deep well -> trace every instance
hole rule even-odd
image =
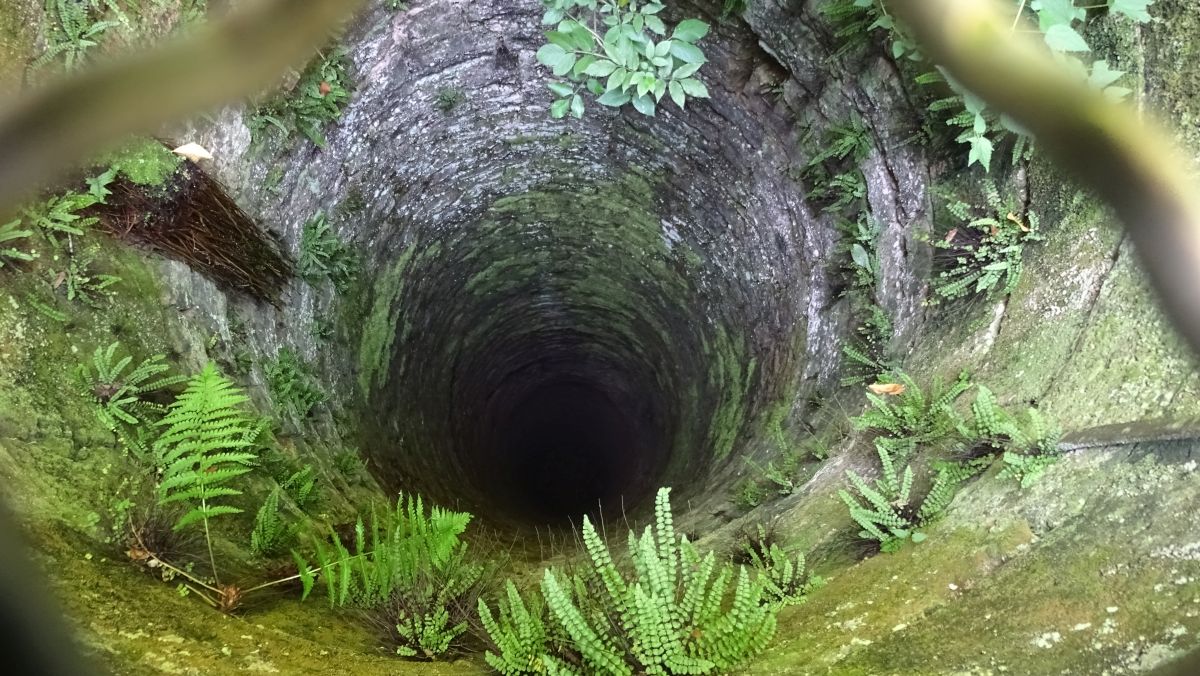
[[[1200,478],[1193,458],[1200,387],[1195,360],[1158,308],[1132,246],[1099,197],[1078,190],[1042,157],[997,169],[993,178],[1039,216],[1045,241],[1028,245],[1021,282],[1010,297],[937,307],[928,302],[938,194],[978,184],[954,151],[916,143],[923,119],[910,80],[876,50],[835,57],[839,44],[812,3],[753,0],[742,18],[722,19],[715,3],[678,3],[669,13],[709,20],[704,77],[713,98],[648,116],[591,105],[582,120],[551,120],[545,70],[536,63],[542,9],[537,2],[418,0],[402,13],[373,2],[343,37],[356,84],[353,99],[321,150],[301,139],[252,144],[243,105],[168,131],[171,139],[200,142],[217,157],[203,165],[294,256],[304,223],[319,210],[359,254],[359,274],[344,290],[294,280],[278,308],[226,292],[196,272],[105,240],[99,259],[124,280],[110,308],[56,322],[27,301],[43,280],[0,269],[0,400],[0,481],[87,650],[119,673],[478,673],[486,668],[477,655],[431,663],[401,661],[376,649],[379,637],[315,599],[300,604],[284,594],[248,607],[242,619],[223,616],[129,566],[112,512],[128,489],[123,453],[78,392],[69,368],[116,338],[142,353],[165,352],[183,373],[215,359],[269,411],[266,365],[286,346],[308,361],[327,398],[308,421],[285,418],[277,435],[286,456],[315,467],[327,494],[322,518],[342,523],[373,498],[411,491],[476,515],[475,525],[515,551],[512,574],[526,577],[575,551],[571,530],[583,513],[644,524],[655,488],[670,485],[678,525],[725,557],[745,529],[770,521],[829,582],[804,604],[781,612],[777,638],[746,672],[790,674],[1112,674],[1148,671],[1194,649],[1200,625]],[[856,335],[838,224],[794,176],[827,130],[854,115],[868,131],[864,196],[879,230],[875,301],[893,320],[892,355],[922,382],[967,371],[1013,409],[1034,405],[1064,427],[1066,455],[1027,489],[988,473],[966,485],[922,543],[864,559],[839,491],[847,469],[878,475],[873,444],[847,421],[864,407],[860,386],[842,387],[842,347]],[[1157,0],[1150,25],[1105,15],[1088,22],[1088,43],[1124,70],[1136,101],[1174,121],[1186,146],[1198,149],[1200,7],[1182,0]],[[820,446],[831,457],[803,461],[792,489],[752,507],[734,505],[735,488],[789,451]],[[18,3],[0,13],[1,59],[18,64],[33,50]],[[365,458],[370,478],[350,482],[335,467],[339,452],[355,446]],[[249,569],[244,541],[230,535],[218,546]]]

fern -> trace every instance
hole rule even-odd
[[[758,573],[759,582],[763,587],[764,600],[777,607],[796,605],[803,603],[811,591],[823,585],[823,579],[806,574],[806,562],[803,554],[797,554],[794,558],[775,542],[768,543],[765,529],[760,523],[758,527],[759,535],[757,540],[745,546],[744,550],[752,565]]]
[[[15,246],[16,242],[27,239],[33,235],[33,230],[21,229],[22,220],[18,219],[0,226],[0,268],[3,268],[6,264],[11,265],[13,261],[22,262],[28,262],[36,259],[38,255],[36,251],[27,251]]]
[[[483,627],[497,647],[497,652],[487,651],[484,656],[488,664],[504,676],[517,676],[546,673],[548,666],[543,659],[548,639],[544,606],[537,602],[527,606],[511,580],[505,580],[506,599],[499,602],[496,616],[482,597],[478,601],[478,611]]]
[[[319,212],[306,222],[302,230],[298,261],[298,268],[300,275],[311,283],[315,283],[327,278],[332,282],[337,290],[344,291],[357,273],[357,264],[351,249],[334,234],[323,212]]]
[[[56,322],[65,324],[69,321],[69,317],[64,313],[57,309],[41,301],[34,295],[30,293],[26,293],[24,297],[27,303],[40,314],[49,319]]]
[[[66,267],[60,270],[49,270],[52,288],[62,289],[69,301],[77,301],[94,309],[102,309],[101,300],[110,300],[113,293],[108,288],[122,281],[120,277],[113,275],[93,272],[91,266],[95,256],[95,249],[91,248],[66,257]]]
[[[336,533],[331,533],[330,545],[318,543],[316,554],[320,576],[325,580],[330,606],[349,606],[383,612],[393,620],[399,644],[397,650],[400,655],[431,658],[446,652],[467,628],[465,618],[459,616],[460,599],[480,582],[485,568],[466,559],[466,545],[460,538],[471,518],[470,514],[451,511],[433,505],[427,512],[422,497],[409,495],[398,498],[395,508],[386,507],[382,512],[372,510],[369,526],[360,516],[356,524],[353,548],[347,546]],[[305,599],[311,591],[316,579],[308,563],[298,556]]]
[[[281,488],[276,488],[267,496],[256,515],[253,529],[251,533],[250,546],[251,553],[258,557],[269,558],[274,557],[287,550],[296,537],[298,527],[285,521],[280,511],[279,503]]]
[[[929,487],[918,501],[914,494],[915,473],[912,466],[905,463],[903,471],[898,473],[894,458],[886,445],[876,442],[876,449],[883,469],[881,477],[870,484],[853,470],[847,470],[847,477],[857,496],[844,489],[839,491],[839,496],[849,510],[852,519],[861,529],[858,535],[864,539],[877,541],[883,551],[894,551],[906,541],[920,542],[925,539],[924,533],[919,530],[938,518],[950,504],[959,485],[979,470],[975,465],[954,465],[945,463],[935,468]]]
[[[118,341],[104,347],[97,347],[92,356],[91,367],[84,363],[78,367],[76,373],[82,388],[95,404],[95,416],[106,428],[118,436],[124,446],[137,458],[144,461],[149,460],[145,436],[139,429],[160,416],[166,410],[160,405],[147,399],[147,395],[163,390],[185,381],[186,377],[166,375],[171,368],[165,363],[165,355],[154,355],[141,361],[130,370],[134,358],[127,355],[118,360],[116,355],[120,345]]]
[[[289,412],[298,418],[303,419],[309,416],[315,406],[324,401],[326,397],[315,384],[310,365],[306,364],[291,348],[283,348],[278,353],[275,360],[268,362],[264,368],[268,387],[277,410],[281,412]]]
[[[286,137],[299,132],[319,147],[325,147],[327,142],[323,130],[329,123],[340,118],[349,101],[351,84],[347,51],[343,48],[338,48],[328,54],[321,55],[306,68],[294,89],[286,95],[279,97],[259,108],[250,121],[250,128],[258,135],[270,129],[280,132]]]
[[[1027,488],[1037,481],[1045,472],[1049,468],[1058,461],[1058,455],[1025,455],[1011,451],[1005,451],[1001,457],[1003,466],[998,476],[1002,478],[1010,478],[1016,480],[1022,488]]]
[[[1047,419],[1036,409],[1030,408],[1025,411],[1024,417],[1014,416],[997,405],[994,396],[987,388],[981,387],[972,406],[974,430],[979,438],[987,441],[993,448],[998,449],[1002,466],[999,477],[1015,479],[1024,489],[1033,484],[1059,457],[1058,442],[1063,432],[1058,425]]]
[[[966,439],[971,435],[966,423],[953,407],[953,403],[973,385],[965,372],[948,386],[935,378],[928,393],[924,392],[911,376],[901,371],[895,371],[888,380],[901,388],[896,395],[866,394],[873,407],[859,416],[851,419],[855,428],[861,430],[874,429],[894,438],[889,444],[892,451],[911,449],[916,445]]]
[[[280,484],[280,488],[288,495],[298,508],[305,512],[310,512],[321,500],[320,490],[317,485],[317,479],[315,470],[311,465],[307,465],[290,475]]]
[[[990,296],[1008,296],[1015,290],[1022,276],[1025,245],[1044,239],[1038,232],[1039,222],[1038,214],[1026,210],[1013,198],[1003,199],[994,183],[989,181],[985,185],[986,209],[951,199],[946,209],[961,222],[940,239],[933,242],[933,247],[949,253],[941,257],[934,285],[936,297],[928,302],[936,304],[978,294]]]
[[[214,577],[219,581],[212,545],[209,523],[215,517],[240,513],[241,508],[221,503],[224,498],[240,495],[241,491],[230,485],[232,480],[251,471],[256,455],[252,450],[263,429],[263,424],[241,408],[248,399],[234,384],[219,373],[214,364],[210,363],[189,381],[187,387],[171,406],[166,416],[157,423],[164,431],[152,446],[160,475],[158,490],[160,505],[180,503],[187,509],[173,528],[178,531],[198,523],[203,525]]]
[[[646,673],[673,674],[705,674],[726,671],[762,650],[774,634],[776,605],[763,602],[763,585],[743,567],[718,566],[711,551],[702,557],[691,543],[675,534],[668,497],[669,489],[660,489],[655,504],[655,523],[638,536],[630,531],[628,549],[632,570],[621,570],[590,520],[585,517],[582,532],[591,565],[586,575],[569,575],[546,569],[540,589],[553,630],[547,630],[546,620],[528,607],[510,584],[507,605],[501,604],[499,620],[494,619],[486,604],[480,603],[480,616],[499,653],[489,653],[487,662],[505,674],[546,673],[578,673],[574,665],[581,664],[583,673],[623,674]],[[731,599],[726,591],[736,576]]]
[[[92,194],[69,192],[64,194],[54,196],[43,202],[26,209],[24,213],[29,222],[40,230],[52,245],[59,246],[59,236],[82,236],[86,228],[98,222],[98,217],[85,216],[80,212],[103,201]]]
[[[47,29],[46,41],[48,49],[30,67],[31,72],[37,71],[56,61],[61,61],[62,66],[67,72],[76,70],[87,62],[89,52],[109,29],[119,25],[118,21],[100,20],[94,11],[96,3],[83,0],[46,0],[45,12]]]

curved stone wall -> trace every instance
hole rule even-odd
[[[821,311],[830,303],[825,264],[833,229],[810,215],[789,172],[795,145],[790,122],[762,93],[757,72],[773,63],[742,23],[719,22],[709,7],[679,7],[679,16],[705,15],[716,28],[703,45],[711,61],[704,71],[713,98],[682,111],[665,105],[654,118],[593,106],[582,120],[552,121],[545,76],[532,54],[541,43],[537,2],[495,8],[485,3],[447,2],[416,6],[400,16],[380,8],[361,20],[352,39],[360,91],[323,152],[305,148],[248,167],[251,176],[278,161],[288,168],[277,192],[248,191],[247,201],[260,204],[268,220],[296,229],[316,209],[337,211],[340,229],[368,250],[359,300],[365,318],[353,367],[366,414],[365,444],[380,478],[394,487],[416,489],[496,514],[547,513],[528,498],[550,483],[573,497],[572,505],[631,506],[658,485],[673,484],[685,492],[704,488],[764,404],[793,395],[800,380],[814,384],[831,374],[837,358],[817,345],[838,329]],[[602,439],[574,480],[530,469],[550,465],[566,467],[566,440],[516,434],[551,391],[582,444]],[[349,215],[332,207],[352,197],[362,206]],[[453,93],[465,99],[453,107],[442,105]]]

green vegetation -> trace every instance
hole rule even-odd
[[[951,95],[937,99],[928,106],[933,114],[948,114],[947,126],[960,131],[954,140],[969,147],[968,166],[978,163],[986,170],[990,170],[993,153],[1007,135],[1019,136],[1013,155],[1019,157],[1029,134],[1013,121],[989,108],[984,102],[926,61],[914,42],[893,20],[880,0],[828,0],[821,7],[821,13],[835,28],[835,37],[842,42],[840,53],[863,48],[872,31],[882,31],[889,40],[891,57],[898,61],[909,61],[922,65],[914,79],[919,84],[949,88]],[[1125,72],[1112,69],[1106,60],[1085,61],[1085,55],[1093,51],[1082,34],[1091,10],[1103,9],[1142,24],[1151,20],[1148,10],[1154,0],[1032,0],[1010,0],[1013,6],[1013,31],[1024,30],[1026,25],[1040,33],[1045,43],[1062,62],[1077,71],[1080,78],[1115,99],[1127,97],[1131,90],[1117,84]]]
[[[316,471],[312,465],[306,465],[292,473],[279,484],[279,488],[285,493],[300,510],[306,513],[311,513],[321,502],[322,495],[317,482]]]
[[[290,92],[276,97],[259,108],[250,119],[249,126],[257,137],[269,129],[274,129],[287,138],[298,132],[322,149],[327,143],[324,130],[329,124],[340,118],[350,98],[351,81],[349,74],[349,62],[346,49],[339,47],[327,53],[320,54],[301,74],[298,82]]]
[[[566,674],[603,673],[630,676],[635,673],[706,674],[729,670],[762,650],[774,635],[776,606],[762,600],[763,584],[744,567],[717,563],[713,553],[702,556],[686,538],[675,535],[667,488],[659,490],[655,504],[655,524],[646,528],[640,538],[629,532],[630,568],[621,569],[591,522],[585,516],[582,533],[592,566],[581,573],[568,574],[549,569],[544,571],[539,599],[527,605],[510,582],[507,586],[507,602],[500,601],[496,614],[484,600],[479,601],[479,614],[496,650],[485,655],[489,664],[503,674]],[[732,600],[725,600],[736,571]]]
[[[141,361],[130,370],[134,357],[127,355],[114,362],[120,343],[114,342],[104,348],[97,347],[93,354],[91,366],[82,363],[77,369],[77,375],[86,394],[94,401],[96,417],[106,428],[116,434],[128,451],[141,461],[149,461],[147,450],[140,440],[135,428],[143,427],[158,419],[165,408],[160,404],[148,399],[148,396],[185,381],[186,377],[166,375],[171,368],[165,363],[165,355],[154,355]]]
[[[180,530],[196,524],[202,524],[214,580],[220,584],[212,543],[210,522],[213,518],[243,512],[240,508],[222,502],[224,498],[242,493],[229,482],[251,471],[256,459],[256,442],[263,432],[265,423],[242,409],[248,398],[234,384],[219,373],[211,362],[199,374],[190,379],[186,389],[171,405],[167,414],[157,425],[164,430],[153,445],[155,464],[160,475],[158,493],[160,506],[182,504],[186,510],[173,527]]]
[[[552,117],[563,118],[569,113],[578,119],[585,113],[585,94],[592,94],[601,105],[618,108],[629,103],[640,113],[652,117],[665,95],[683,109],[688,98],[709,98],[709,93],[705,85],[694,76],[706,62],[706,57],[696,43],[708,34],[710,25],[697,19],[684,19],[670,31],[658,14],[666,7],[656,2],[641,3],[612,0],[548,0],[542,24],[556,28],[545,33],[547,41],[537,52],[537,60],[552,71],[557,80],[547,85],[556,98],[551,107]],[[598,32],[601,26],[607,27],[603,35]],[[653,36],[665,38],[656,43]]]
[[[356,450],[352,449],[346,449],[334,455],[333,460],[335,470],[347,481],[352,482],[360,478],[366,468],[364,461]]]
[[[328,278],[338,291],[344,291],[357,274],[357,260],[351,248],[334,234],[325,214],[320,211],[306,222],[302,229],[297,267],[299,274],[306,280],[314,284]]]
[[[972,386],[965,372],[949,387],[935,380],[927,395],[908,374],[896,370],[866,394],[873,407],[851,421],[857,429],[878,431],[874,442],[881,466],[881,477],[870,483],[851,469],[846,472],[857,497],[844,489],[838,493],[861,529],[859,536],[879,543],[883,551],[894,551],[906,541],[921,542],[926,536],[919,530],[938,518],[953,498],[958,486],[984,469],[997,458],[1003,466],[999,476],[1015,478],[1024,488],[1037,479],[1058,457],[1057,443],[1062,431],[1032,407],[1017,417],[999,407],[990,389],[978,386],[969,421],[956,411],[953,403]],[[914,469],[917,450],[929,450],[952,459],[933,459],[927,472]]]
[[[349,606],[370,611],[394,626],[398,654],[432,659],[449,651],[468,627],[468,619],[485,577],[485,565],[469,560],[466,543],[460,539],[472,515],[432,506],[427,510],[420,496],[400,496],[394,509],[372,510],[368,527],[360,516],[356,524],[352,552],[333,531],[328,545],[317,542],[316,555],[331,606]],[[302,558],[297,557],[305,599],[313,589],[316,579],[313,569]]]
[[[982,442],[1000,450],[1002,466],[1000,477],[1015,479],[1022,487],[1027,487],[1036,481],[1059,457],[1058,442],[1063,431],[1055,422],[1046,419],[1036,408],[1026,409],[1023,416],[1014,416],[998,406],[991,391],[985,387],[979,386],[976,398],[972,405],[975,438]]]
[[[744,551],[753,566],[759,573],[758,578],[763,587],[763,594],[767,602],[777,607],[796,605],[803,603],[811,592],[824,584],[823,578],[807,575],[805,555],[799,554],[793,556],[778,544],[769,540],[764,525],[758,524],[759,536],[745,546]]]
[[[11,266],[14,262],[28,262],[36,259],[38,255],[36,251],[27,251],[17,247],[15,243],[30,238],[33,234],[33,230],[20,229],[23,220],[18,219],[13,221],[0,225],[0,268],[3,268],[6,264]]]
[[[758,506],[768,497],[768,491],[756,478],[746,477],[739,481],[734,487],[732,493],[732,499],[735,505],[743,510],[748,510]]]
[[[43,202],[26,208],[25,215],[31,225],[37,227],[51,244],[56,247],[60,244],[58,236],[83,236],[86,228],[97,223],[99,219],[93,216],[84,216],[81,212],[90,207],[100,204],[103,200],[90,193],[67,192],[50,198]]]
[[[119,21],[104,20],[103,15],[106,3],[99,0],[46,0],[45,12],[46,40],[46,50],[30,67],[30,72],[36,72],[57,61],[67,72],[77,70],[88,62],[90,50],[98,46],[99,41],[108,30],[119,25]]]
[[[949,386],[935,378],[927,394],[906,372],[894,372],[881,383],[891,387],[877,388],[886,393],[868,392],[867,397],[873,406],[861,415],[851,419],[855,429],[863,430],[872,429],[885,433],[884,444],[892,451],[901,450],[906,456],[918,445],[932,445],[948,440],[960,439],[969,436],[964,421],[953,407],[954,402],[972,386],[968,374],[964,372]]]
[[[721,19],[726,20],[736,16],[740,16],[744,14],[749,5],[748,0],[723,0]]]
[[[435,105],[444,113],[449,113],[466,101],[466,95],[461,89],[454,87],[444,87],[438,90]]]
[[[800,144],[811,152],[810,160],[798,171],[797,178],[805,184],[808,198],[815,203],[822,204],[825,212],[841,214],[852,207],[856,212],[862,210],[865,193],[865,179],[859,167],[867,157],[872,147],[871,135],[860,118],[852,116],[847,122],[830,126],[820,139],[813,138],[811,128]]]
[[[800,460],[798,454],[785,450],[778,460],[771,460],[764,466],[752,460],[748,460],[747,464],[754,470],[760,479],[755,485],[764,492],[769,489],[781,496],[791,495],[797,488],[796,476]],[[759,496],[759,501],[765,496]]]
[[[122,281],[119,276],[94,272],[91,267],[95,257],[95,248],[85,248],[66,258],[64,267],[58,270],[52,268],[48,271],[51,285],[55,289],[62,289],[68,301],[77,301],[94,309],[101,309],[101,300],[110,300],[113,293],[108,288]]]
[[[1021,277],[1025,244],[1043,239],[1038,231],[1039,221],[1037,214],[1021,208],[1013,198],[1002,199],[994,183],[985,181],[985,194],[988,210],[985,215],[980,215],[981,210],[958,200],[949,200],[945,208],[962,223],[949,230],[939,239],[933,242],[933,247],[950,255],[938,257],[934,289],[937,297],[931,303],[958,299],[970,295],[1007,296],[1015,289]]]
[[[269,494],[260,507],[256,515],[250,541],[250,550],[253,555],[264,558],[273,558],[288,551],[297,539],[298,528],[295,524],[286,520],[281,513],[279,502],[282,490],[278,487]]]
[[[315,406],[325,401],[326,397],[318,387],[312,375],[311,367],[305,362],[290,348],[281,348],[274,359],[265,364],[264,371],[268,388],[277,411],[281,413],[289,413],[302,420],[308,417]]]
[[[177,172],[184,159],[180,156],[173,153],[157,140],[152,138],[139,137],[130,140],[114,150],[102,156],[98,161],[99,165],[109,167],[107,175],[112,176],[112,172],[119,174],[137,186],[148,187],[161,187]]]
[[[934,470],[932,478],[926,478],[926,489],[918,493],[913,490],[915,476],[913,466],[902,460],[904,468],[902,473],[898,473],[893,451],[877,439],[876,448],[882,468],[882,476],[870,484],[851,469],[846,473],[859,498],[841,489],[839,495],[850,511],[850,516],[862,529],[858,535],[864,539],[877,541],[884,552],[896,551],[905,541],[920,542],[927,536],[918,529],[926,526],[942,514],[953,498],[958,485],[974,473],[969,469],[948,463],[939,464]]]
[[[855,327],[854,336],[843,348],[842,384],[860,384],[874,379],[889,369],[886,353],[893,331],[891,317],[875,302],[881,274],[877,250],[881,227],[871,216],[866,198],[866,180],[860,167],[874,147],[871,136],[862,120],[854,115],[847,122],[832,125],[818,140],[810,130],[800,144],[810,155],[810,159],[795,175],[804,184],[808,198],[834,217],[840,237],[837,251],[845,281],[844,296],[848,298]]]

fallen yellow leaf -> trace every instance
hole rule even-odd
[[[902,394],[906,389],[905,385],[898,383],[876,383],[868,386],[869,391],[875,394],[880,395],[894,396]]]

